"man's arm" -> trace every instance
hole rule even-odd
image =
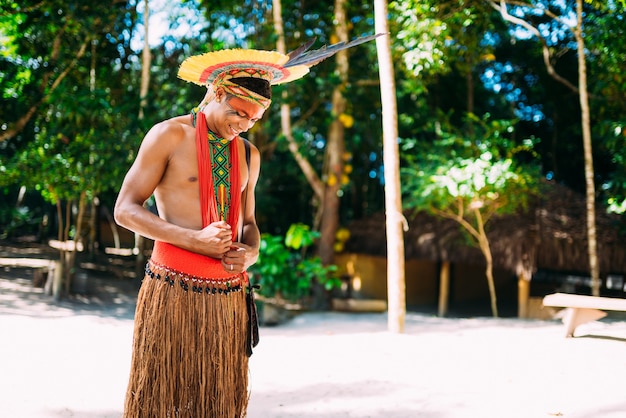
[[[251,145],[250,166],[249,177],[246,194],[246,201],[244,205],[245,210],[243,222],[243,233],[240,241],[249,246],[246,252],[245,269],[257,262],[260,244],[260,233],[256,221],[256,207],[255,190],[260,174],[260,154],[258,150],[255,146]]]
[[[241,203],[244,209],[243,216],[243,232],[238,242],[234,243],[232,249],[224,255],[222,261],[227,271],[233,264],[233,270],[238,272],[246,270],[257,261],[259,253],[260,239],[260,233],[256,222],[255,211],[255,189],[260,173],[260,154],[258,150],[254,145],[250,144],[250,160],[248,182],[247,187],[242,198],[246,199]]]
[[[221,258],[224,253],[230,248],[231,242],[230,228],[226,222],[212,224],[201,230],[196,230],[182,227],[166,221],[148,210],[143,206],[145,202],[154,192],[164,175],[170,158],[175,149],[185,137],[184,129],[181,125],[170,122],[163,122],[154,126],[148,133],[144,139],[134,162],[127,174],[122,185],[115,207],[114,214],[116,222],[120,225],[132,231],[150,239],[164,241],[185,249],[217,258]]]

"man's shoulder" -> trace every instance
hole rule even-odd
[[[183,140],[193,127],[191,125],[188,121],[188,117],[181,116],[177,116],[157,123],[153,126],[150,133],[154,136],[160,138],[166,137],[172,140]]]
[[[170,118],[157,123],[154,126],[154,128],[164,132],[173,133],[183,133],[189,128],[193,128],[188,116],[175,116],[177,117]]]

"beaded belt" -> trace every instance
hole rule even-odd
[[[192,276],[155,263],[150,260],[146,265],[145,271],[146,277],[157,280],[161,280],[173,287],[177,282],[184,291],[191,291],[198,294],[208,294],[212,295],[219,294],[227,295],[233,292],[238,292],[242,290],[242,281],[240,276],[225,278],[211,278]]]

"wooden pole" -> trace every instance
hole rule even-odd
[[[448,310],[449,297],[450,283],[450,262],[444,261],[441,266],[440,271],[440,286],[439,293],[438,312],[438,316],[443,317],[447,316]]]
[[[530,284],[530,280],[526,278],[524,274],[520,274],[518,277],[518,318],[528,318],[529,314],[529,306]]]
[[[387,247],[387,277],[388,299],[388,328],[390,332],[403,333],[406,311],[405,271],[403,228],[406,222],[402,213],[402,208],[400,184],[396,91],[393,66],[389,36],[381,36],[376,39],[378,58],[382,108],[383,140],[383,153],[385,193]],[[374,4],[375,8],[375,23],[376,33],[388,33],[387,8],[387,0],[376,0]]]

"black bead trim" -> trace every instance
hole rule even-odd
[[[178,276],[179,280],[178,283],[181,289],[187,292],[190,290],[194,293],[199,294],[216,295],[216,294],[228,296],[231,293],[242,291],[242,287],[241,284],[233,285],[230,280],[219,284],[219,280],[215,280],[217,281],[198,279],[199,278],[185,276],[181,274],[174,273],[172,277],[168,271],[164,273],[164,277],[159,273],[154,272],[148,262],[146,265],[145,272],[146,276],[158,280],[163,279],[165,283],[173,287],[175,283],[173,276]]]

